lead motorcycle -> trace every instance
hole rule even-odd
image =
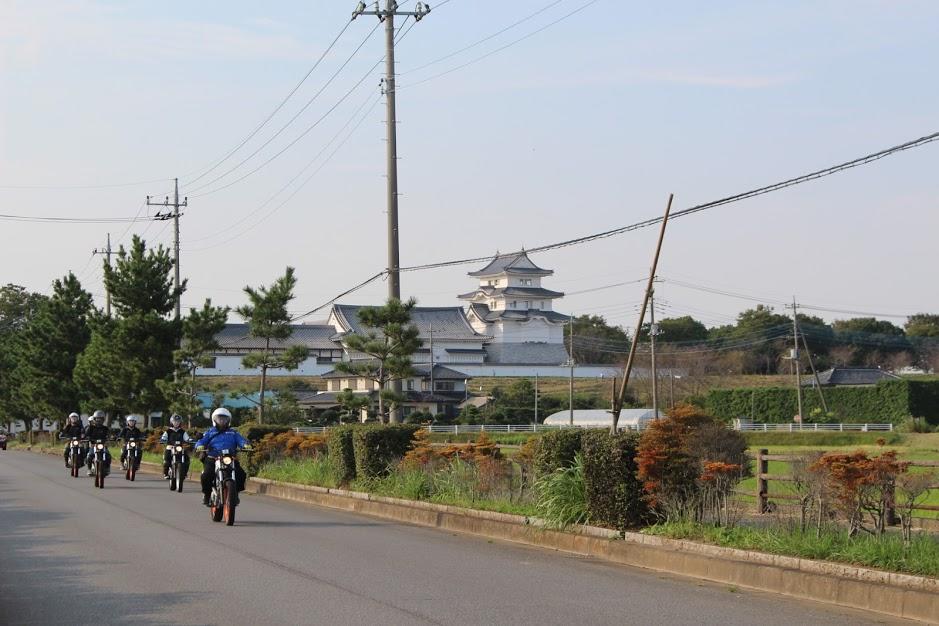
[[[168,470],[168,475],[170,478],[170,491],[183,492],[183,483],[186,477],[189,464],[189,458],[187,452],[188,444],[183,443],[167,444],[166,450],[170,453],[170,464]]]
[[[88,441],[77,437],[70,437],[68,445],[68,465],[71,477],[78,477],[80,472],[80,468],[84,465],[84,461],[87,456],[87,445]]]
[[[92,463],[92,468],[95,485],[95,487],[103,489],[104,483],[104,479],[109,472],[106,461],[108,457],[107,440],[94,440],[92,447],[93,458]]]
[[[139,443],[136,439],[131,438],[127,440],[125,444],[126,448],[125,465],[124,464],[125,474],[125,480],[134,481],[136,474],[139,469],[142,456],[141,449]]]
[[[215,462],[215,476],[210,501],[210,514],[212,521],[217,522],[223,521],[229,526],[233,526],[235,519],[235,511],[239,501],[235,472],[237,453],[224,449],[218,457],[211,457]]]
[[[7,434],[4,432],[0,432],[0,450],[4,450],[4,452],[7,448]]]

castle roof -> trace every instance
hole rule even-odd
[[[531,261],[526,252],[522,251],[508,254],[497,254],[489,263],[489,264],[480,270],[468,273],[469,276],[478,277],[496,276],[504,273],[513,274],[519,274],[533,276],[547,276],[553,274],[553,270],[549,270],[541,268],[536,265]]]
[[[420,339],[425,340],[430,338],[432,328],[434,340],[465,340],[482,341],[490,338],[478,334],[469,324],[461,307],[414,307],[411,311],[411,323],[418,328]],[[365,308],[360,305],[351,305],[337,304],[333,306],[333,311],[343,328],[343,332],[353,332],[359,334],[365,334],[369,331],[361,322],[358,315],[360,309]]]
[[[480,293],[487,297],[514,297],[535,298],[550,299],[564,297],[563,293],[539,287],[513,287],[498,288],[485,285],[479,287],[474,291],[459,295],[459,299],[472,299]]]

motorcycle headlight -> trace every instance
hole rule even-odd
[[[99,443],[97,444],[96,445],[96,449],[99,450],[103,450],[105,446],[104,445],[104,444]]]
[[[182,452],[182,446],[176,446],[175,449],[178,452]]]
[[[130,442],[129,445],[129,447],[133,448],[137,446],[136,442]]]
[[[222,458],[222,460],[223,464],[227,466],[232,464],[233,462],[233,458],[229,456],[226,456]]]

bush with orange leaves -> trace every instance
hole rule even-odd
[[[747,443],[742,435],[690,405],[678,405],[670,411],[668,417],[651,422],[641,436],[636,457],[639,478],[642,482],[647,501],[654,511],[669,521],[683,520],[706,521],[727,525],[733,523],[730,494],[737,483],[750,474],[750,461],[746,453]]]
[[[301,434],[290,431],[277,434],[267,434],[254,444],[254,448],[248,458],[247,468],[250,473],[255,473],[261,465],[286,458],[295,459],[311,458],[326,452],[326,440],[323,435],[313,434]]]
[[[862,531],[876,535],[883,534],[891,521],[888,514],[895,506],[895,491],[898,477],[907,472],[910,463],[897,460],[896,451],[888,451],[876,457],[869,457],[866,452],[860,450],[850,454],[837,453],[825,454],[812,465],[812,470],[820,473],[826,482],[837,512],[841,514],[847,523],[849,536],[854,536]]]

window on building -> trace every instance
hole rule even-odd
[[[520,284],[524,286],[531,286],[532,284],[532,279],[520,279]]]
[[[511,308],[517,308],[518,304],[517,301],[512,301],[511,304]]]
[[[407,379],[407,390],[409,391],[413,391],[414,389],[414,379]]]
[[[215,369],[216,367],[216,357],[208,357],[202,366],[206,369]]]
[[[411,414],[413,412],[414,408],[415,407],[405,406],[403,407],[402,408],[402,412],[403,416],[407,416]]]
[[[523,304],[523,308],[526,310],[530,308],[530,301],[524,301]]]
[[[435,381],[435,391],[453,391],[455,383],[452,381]]]

